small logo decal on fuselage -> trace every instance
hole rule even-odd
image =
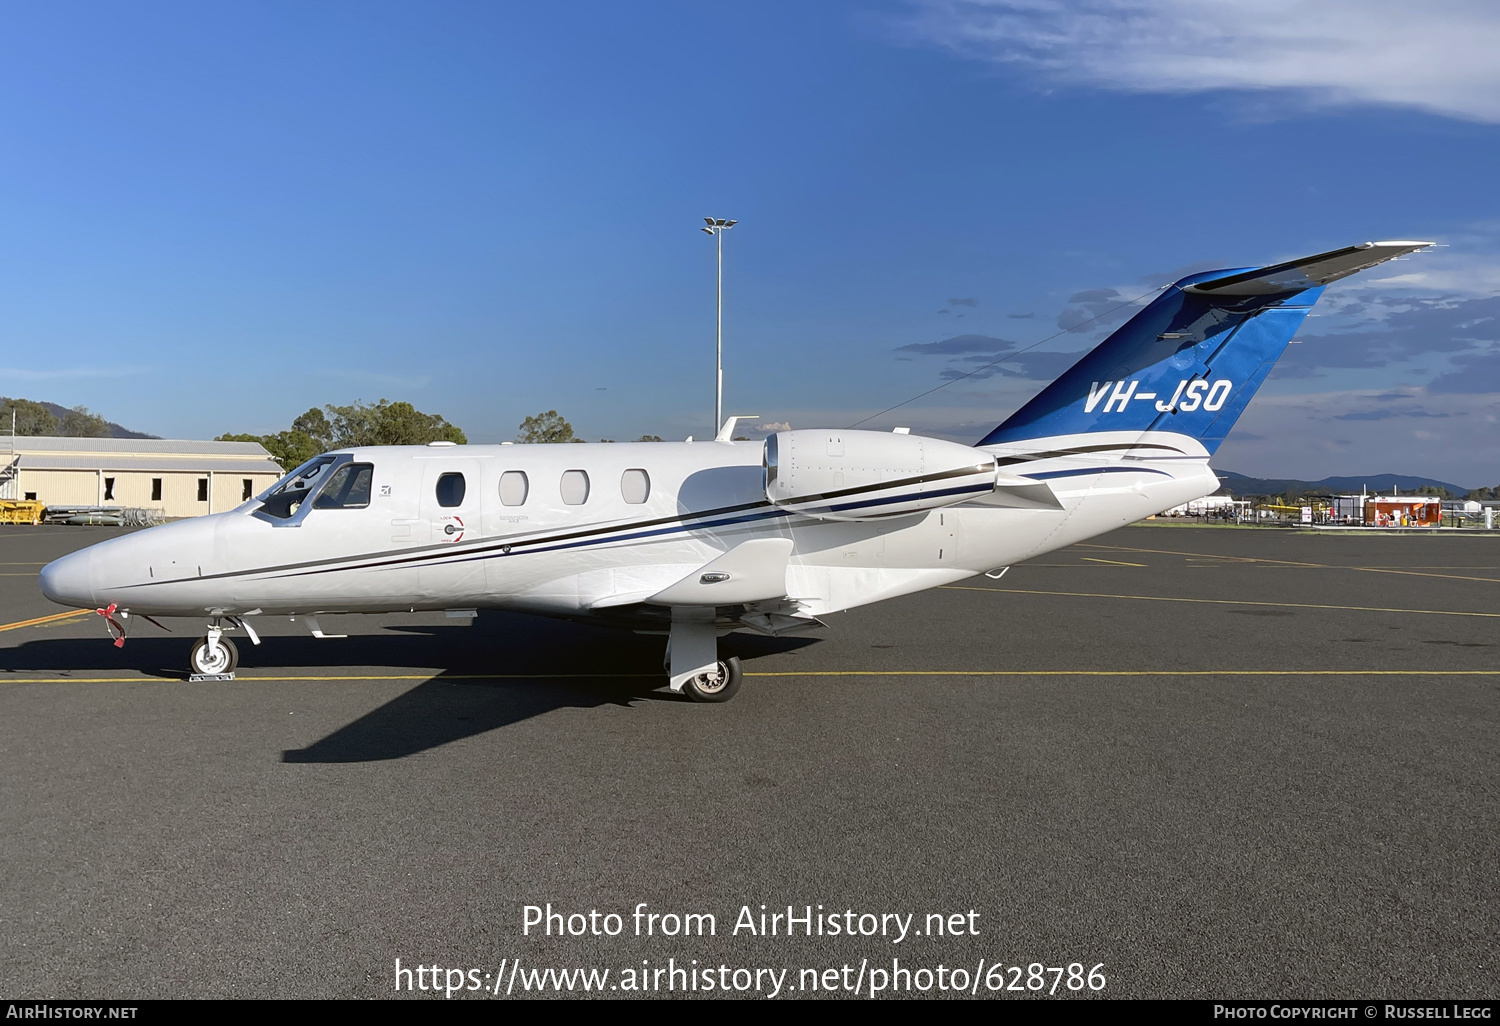
[[[1159,412],[1192,412],[1201,409],[1211,412],[1221,409],[1234,387],[1230,379],[1220,379],[1211,383],[1205,379],[1180,379],[1170,399],[1158,399],[1158,393],[1139,391],[1139,380],[1092,382],[1085,403],[1085,413],[1092,413],[1103,403],[1102,413],[1124,412],[1132,401],[1154,401],[1154,409]]]

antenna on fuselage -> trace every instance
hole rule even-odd
[[[738,421],[744,419],[751,419],[761,416],[758,414],[750,414],[746,415],[732,415],[726,419],[715,437],[715,442],[732,442],[733,431]]]

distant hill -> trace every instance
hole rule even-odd
[[[160,436],[130,430],[112,421],[106,421],[110,433],[108,437],[150,439],[159,438]],[[70,409],[55,403],[42,400],[32,400],[47,409],[52,415],[60,420],[68,413]],[[9,424],[0,425],[0,433],[9,434]],[[4,403],[8,397],[0,396],[0,403]]]
[[[1254,495],[1339,494],[1356,494],[1364,490],[1374,493],[1389,493],[1394,489],[1404,493],[1415,492],[1424,486],[1442,488],[1460,499],[1470,491],[1465,487],[1432,479],[1392,474],[1379,474],[1360,477],[1348,476],[1330,477],[1315,481],[1291,479],[1268,479],[1254,478],[1228,471],[1215,470],[1222,483],[1217,494]]]

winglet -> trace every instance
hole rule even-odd
[[[1298,291],[1324,285],[1387,261],[1435,245],[1425,241],[1380,241],[1361,244],[1306,257],[1280,264],[1238,272],[1229,275],[1184,286],[1185,292],[1218,296],[1256,296]]]

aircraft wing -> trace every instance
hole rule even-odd
[[[680,606],[718,606],[761,601],[785,597],[787,593],[787,569],[793,545],[791,538],[772,537],[747,539],[646,600],[653,605]]]

